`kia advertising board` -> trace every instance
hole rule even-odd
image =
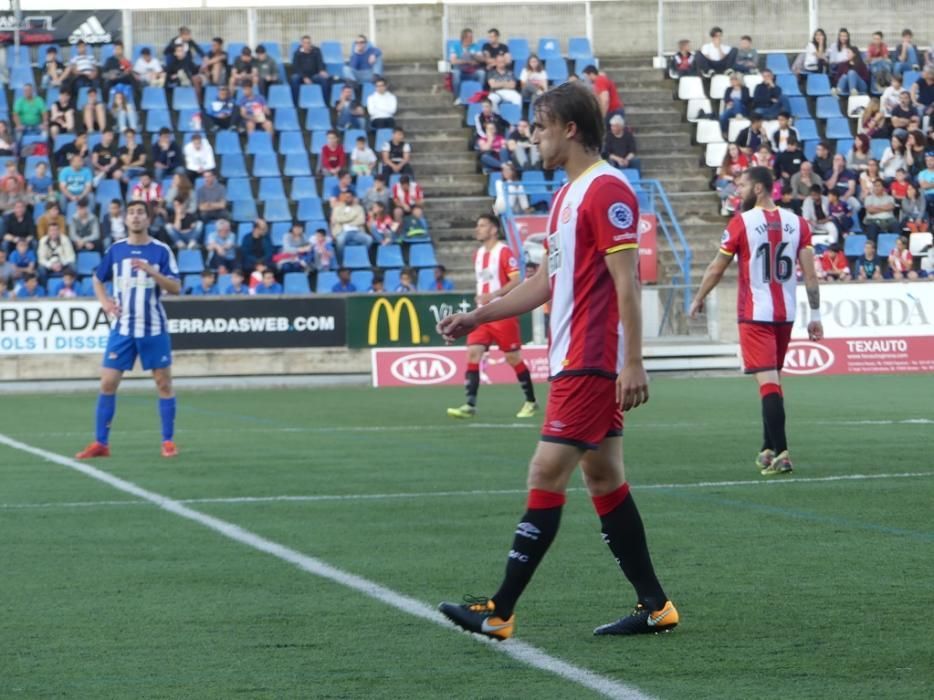
[[[441,347],[411,348],[377,348],[372,351],[372,380],[375,387],[462,385],[467,358],[467,347]],[[499,350],[486,353],[480,367],[481,384],[515,384],[515,373],[506,362],[505,357]],[[545,382],[548,377],[547,347],[543,346],[524,346],[522,352],[523,360],[529,368],[533,382]]]
[[[790,374],[868,374],[934,372],[934,285],[927,282],[892,282],[888,283],[821,284],[821,314],[826,339],[816,343],[807,339],[808,304],[803,286],[799,285],[797,293],[797,319],[783,369]]]

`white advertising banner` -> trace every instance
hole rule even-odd
[[[10,355],[62,353],[101,353],[106,347],[110,331],[107,315],[96,300],[39,300],[32,301],[0,302],[0,355]]]

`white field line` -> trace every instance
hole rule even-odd
[[[429,492],[408,492],[361,494],[336,494],[213,497],[174,499],[179,504],[246,504],[280,502],[374,501],[456,497],[523,495],[528,492],[524,489],[502,489],[498,490],[464,490]],[[764,487],[795,484],[881,480],[934,477],[934,471],[897,473],[836,475],[823,477],[803,478],[714,481],[701,482],[634,485],[635,490],[657,490],[743,487],[747,486]],[[95,501],[0,504],[0,510],[101,507],[146,505],[146,501],[134,500],[103,500]],[[567,491],[584,492],[585,488],[573,487]]]
[[[422,602],[359,576],[344,571],[321,560],[301,553],[228,522],[192,509],[177,501],[80,462],[19,441],[0,433],[0,443],[78,472],[122,492],[139,498],[177,516],[203,526],[229,539],[273,556],[312,574],[363,594],[407,614],[432,622],[453,631],[457,629],[436,610]],[[606,697],[624,700],[650,700],[650,696],[630,685],[595,673],[585,668],[576,666],[519,640],[511,640],[499,643],[471,635],[476,640],[486,644],[487,648],[499,652],[531,667],[554,674],[568,681],[590,689]]]

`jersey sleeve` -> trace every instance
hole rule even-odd
[[[812,239],[812,232],[809,223],[804,218],[799,217],[800,236],[799,243],[799,250],[809,249],[813,248]]]
[[[738,254],[745,229],[745,224],[742,216],[737,215],[732,218],[728,224],[722,235],[720,247],[720,252],[725,255],[731,258]]]
[[[106,282],[112,280],[113,258],[113,249],[111,246],[104,254],[94,274],[97,279],[102,282]]]
[[[507,247],[503,254],[500,257],[500,269],[502,276],[506,279],[510,279],[516,276],[519,272],[517,259],[511,249]]]
[[[614,177],[597,178],[590,186],[584,208],[593,230],[594,238],[598,250],[605,255],[625,250],[638,248],[639,207],[637,198],[631,188],[624,182]]]
[[[163,274],[167,277],[179,280],[180,276],[176,259],[173,252],[170,248],[166,247],[164,250],[164,264],[160,265],[160,271],[164,270]]]

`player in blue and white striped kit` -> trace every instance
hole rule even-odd
[[[133,368],[138,357],[144,370],[152,370],[159,396],[159,411],[162,427],[162,457],[174,457],[178,454],[174,439],[174,423],[176,406],[171,377],[171,347],[166,315],[160,299],[162,293],[179,294],[181,287],[177,263],[169,246],[148,236],[150,213],[146,202],[134,201],[127,205],[126,216],[127,238],[112,245],[105,254],[93,278],[95,293],[103,308],[114,321],[102,364],[100,393],[97,404],[95,441],[77,455],[78,459],[110,456],[109,433],[115,410],[117,390],[124,372]],[[109,280],[113,285],[113,298],[109,297],[105,285]]]

